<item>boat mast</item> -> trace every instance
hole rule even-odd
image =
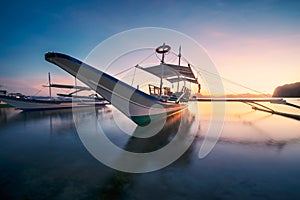
[[[161,50],[162,53],[162,57],[161,62],[163,65],[164,61],[164,54],[167,52],[164,51],[165,47],[165,43],[163,43],[162,47],[161,45],[162,51]]]
[[[162,91],[163,87],[162,88],[163,83],[164,69],[164,61],[165,53],[169,52],[171,48],[169,45],[165,45],[165,43],[163,43],[163,45],[156,48],[156,52],[160,54],[162,54],[161,65],[161,73],[160,88],[159,94],[160,98],[162,95]]]
[[[179,62],[178,61],[178,65],[180,68],[181,60],[181,46],[180,44],[179,49],[178,60]],[[179,92],[179,75],[178,77],[177,88],[177,92]]]
[[[161,65],[162,65],[161,70],[161,75],[160,84],[160,88],[159,95],[161,99],[162,93],[163,79],[164,65],[163,66],[164,62],[164,58],[165,52],[162,52],[162,56]],[[165,47],[165,43],[163,43],[162,48],[164,51]]]
[[[163,63],[164,65],[164,52],[162,55],[161,66],[162,66],[161,69],[161,73],[160,84],[160,88],[159,95],[161,99],[162,94],[162,90],[163,80],[163,74],[164,68],[163,70],[164,66]],[[165,44],[164,42],[163,47]]]
[[[49,71],[48,74],[48,79],[49,89],[49,93],[50,99],[52,97],[51,90],[51,76]]]
[[[162,63],[161,73],[160,86],[160,93],[159,94],[161,98],[162,94],[162,90],[163,80],[163,74],[164,68],[163,70],[164,66]]]
[[[178,63],[179,67],[181,63],[181,44],[179,47],[179,52],[178,56],[179,60],[179,65]]]
[[[74,79],[75,88],[77,88],[77,84],[77,80],[75,76]],[[76,90],[75,96],[76,95],[77,97],[77,89]]]

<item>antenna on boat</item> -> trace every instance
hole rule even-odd
[[[178,66],[180,66],[181,60],[181,44],[179,47],[179,52],[178,56],[179,60]]]
[[[51,92],[51,76],[49,71],[48,74],[48,79],[49,89],[49,93],[50,99],[52,97]]]

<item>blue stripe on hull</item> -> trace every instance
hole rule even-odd
[[[134,122],[140,126],[146,126],[151,123],[151,122],[160,120],[170,116],[177,113],[181,112],[187,108],[188,107],[182,107],[181,109],[165,113],[158,114],[152,115],[135,116],[131,116],[131,118]]]

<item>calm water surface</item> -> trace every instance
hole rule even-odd
[[[0,191],[1,199],[300,199],[300,121],[257,111],[252,110],[250,106],[240,103],[226,103],[226,116],[224,126],[218,143],[209,155],[203,159],[198,158],[199,150],[210,124],[211,116],[211,107],[209,102],[197,104],[200,114],[199,130],[195,133],[187,131],[187,135],[196,135],[194,142],[181,158],[169,166],[161,170],[143,174],[134,174],[119,172],[100,163],[86,150],[78,136],[73,120],[72,110],[23,112],[9,108],[0,109]],[[167,126],[162,129],[159,136],[155,136],[149,141],[135,139],[121,132],[114,120],[117,118],[124,125],[135,134],[139,131],[134,124],[111,106],[107,106],[97,109],[98,120],[109,133],[107,136],[117,145],[130,151],[141,152],[147,152],[160,148],[169,142],[176,130],[179,116],[174,116],[168,119]],[[93,109],[82,109],[82,123],[89,118],[94,111]],[[196,123],[191,110],[184,114],[186,122],[191,124]],[[300,114],[298,109],[286,108],[281,105],[269,105],[276,109],[285,109],[293,113]],[[294,103],[299,103],[299,99],[293,99]]]

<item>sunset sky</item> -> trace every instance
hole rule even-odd
[[[193,38],[204,47],[215,64],[220,75],[236,82],[266,93],[272,93],[276,86],[299,81],[300,67],[300,1],[284,1],[268,0],[246,1],[224,1],[218,0],[206,1],[84,1],[53,1],[7,1],[1,5],[1,16],[0,21],[1,25],[0,84],[8,88],[32,88],[39,89],[41,85],[47,83],[47,73],[52,72],[54,81],[59,82],[65,80],[70,83],[72,79],[60,69],[44,60],[44,53],[50,51],[62,52],[83,60],[97,44],[115,34],[129,29],[141,27],[160,27],[173,29],[188,35]]]

